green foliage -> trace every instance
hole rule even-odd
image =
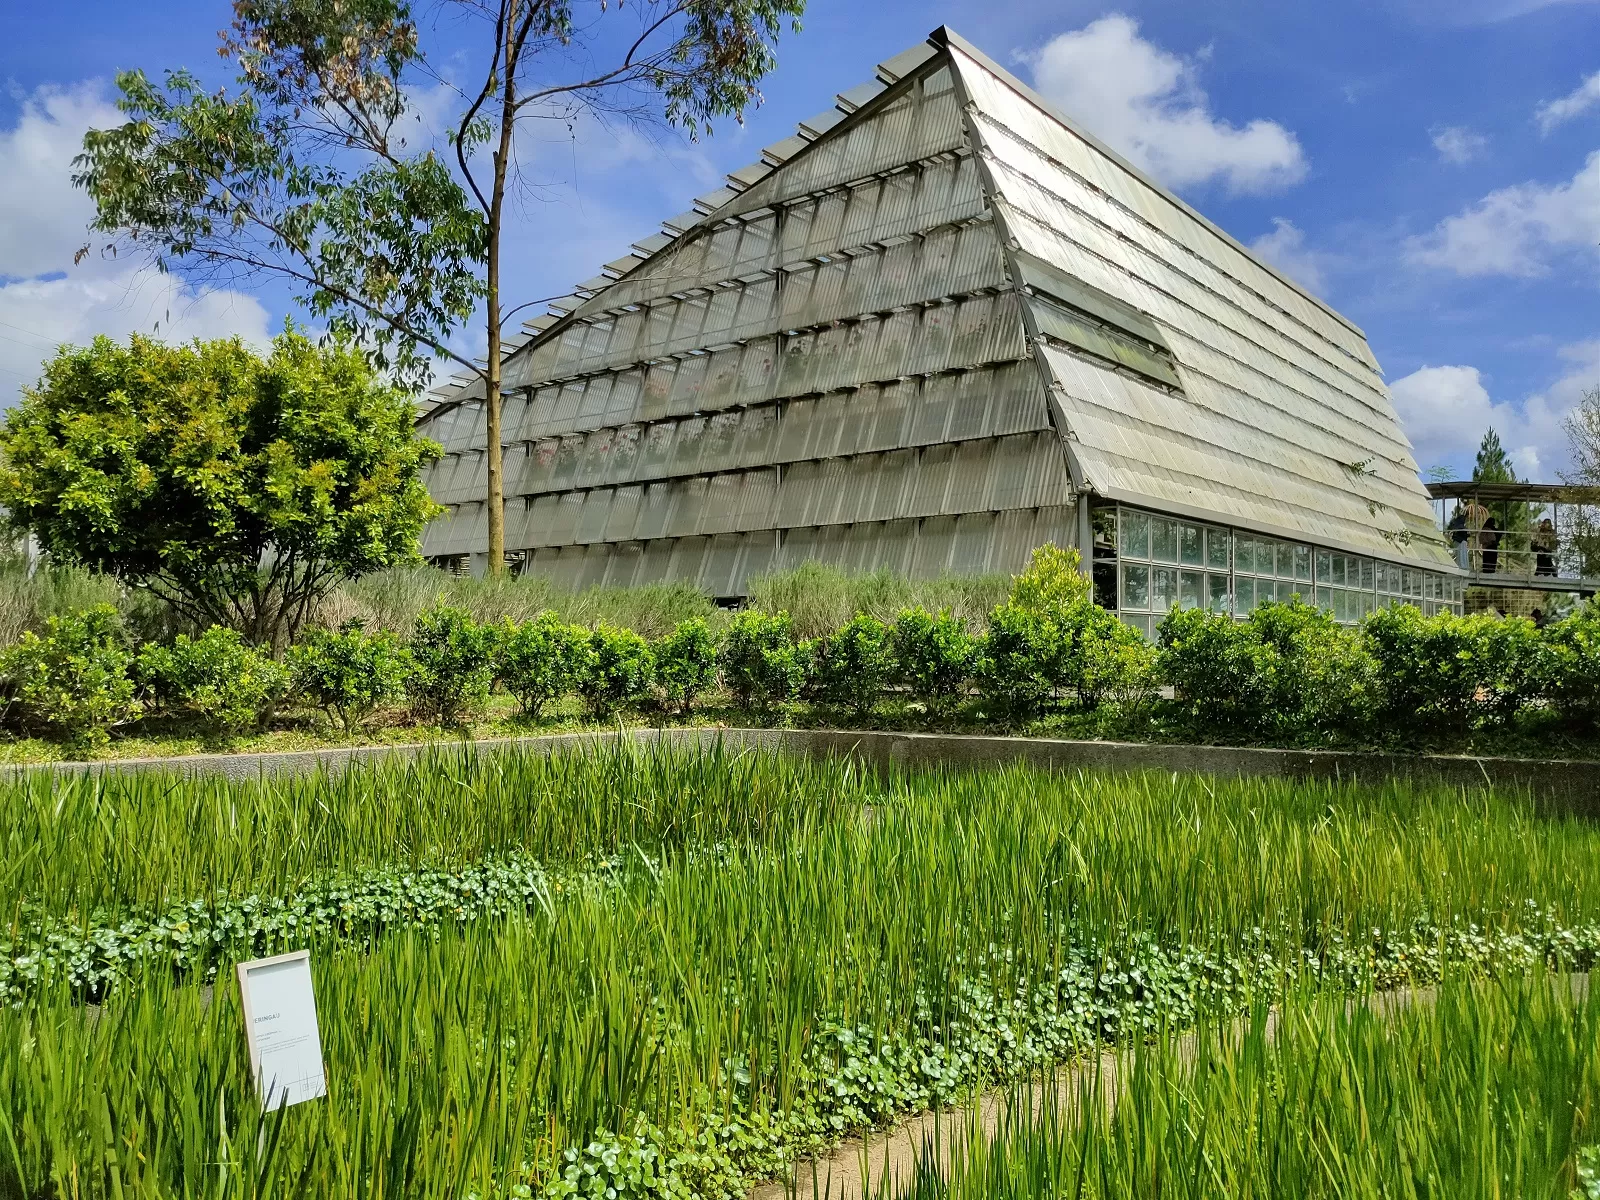
[[[538,719],[545,705],[575,690],[588,661],[588,631],[578,626],[566,624],[553,612],[545,611],[532,620],[516,623],[506,620],[493,638],[496,675],[507,691],[516,699],[523,714]]]
[[[1071,606],[1090,601],[1092,593],[1091,582],[1081,569],[1081,560],[1077,549],[1062,549],[1048,542],[1033,551],[1027,568],[1013,580],[1010,597],[1011,604],[1046,618],[1057,619]]]
[[[360,728],[380,709],[402,703],[412,671],[412,658],[404,643],[389,630],[370,634],[354,623],[335,632],[317,631],[290,649],[288,661],[295,694],[336,721],[348,733]]]
[[[810,669],[818,697],[825,703],[847,709],[855,716],[863,717],[870,713],[891,676],[894,663],[890,630],[878,618],[863,614],[858,614],[841,628],[820,641],[813,651]]]
[[[657,641],[652,649],[655,683],[666,706],[681,715],[691,712],[697,699],[713,685],[716,679],[717,661],[716,637],[705,618],[695,617],[682,622],[671,633]]]
[[[215,626],[194,638],[180,633],[170,644],[151,643],[140,650],[135,666],[135,675],[162,710],[185,709],[217,732],[232,734],[244,733],[263,724],[288,692],[289,674],[286,668],[269,655],[247,644],[237,631]]]
[[[24,727],[51,732],[77,749],[92,749],[106,742],[108,729],[135,719],[143,712],[128,671],[133,660],[117,611],[111,605],[98,605],[76,614],[48,617],[43,637],[27,630],[20,641],[0,654],[0,672]]]
[[[487,701],[495,675],[497,642],[495,627],[480,625],[464,610],[440,604],[422,613],[415,622],[409,644],[413,672],[406,688],[415,710],[446,725],[454,725],[480,710]]]
[[[803,683],[808,655],[796,642],[792,623],[785,612],[770,614],[752,609],[737,613],[728,624],[719,653],[722,679],[740,707],[753,707],[765,713],[796,698]]]
[[[1057,658],[1057,639],[1050,623],[1036,612],[1013,603],[997,606],[990,617],[988,630],[977,646],[976,674],[981,694],[986,702],[1004,716],[1016,719],[1025,718],[1038,712],[1050,694]]]
[[[1173,688],[1176,711],[1190,723],[1204,722],[1218,728],[1235,728],[1245,732],[1261,730],[1270,722],[1272,697],[1271,656],[1252,627],[1225,614],[1193,608],[1169,611],[1158,630],[1159,673]]]
[[[0,428],[0,496],[14,528],[31,530],[55,561],[81,565],[152,590],[192,624],[236,627],[254,644],[284,645],[318,601],[339,580],[416,559],[421,527],[438,511],[421,483],[421,467],[439,454],[437,446],[415,437],[411,399],[377,375],[357,350],[339,341],[319,348],[299,334],[284,332],[264,361],[235,338],[173,347],[135,334],[126,346],[98,337],[89,348],[64,347]]]
[[[602,624],[589,633],[585,665],[579,677],[578,689],[592,714],[598,717],[608,716],[623,708],[637,708],[648,700],[653,676],[653,662],[649,644],[635,632]]]
[[[963,699],[974,667],[978,648],[962,621],[947,611],[934,614],[921,607],[902,609],[896,617],[892,630],[893,675],[896,681],[907,687],[913,698],[935,714],[946,713]]]
[[[1473,481],[1491,483],[1514,483],[1518,481],[1510,456],[1505,450],[1497,432],[1491,427],[1486,431],[1476,455],[1472,476]]]
[[[1542,630],[1542,648],[1538,663],[1539,690],[1547,699],[1554,712],[1571,725],[1590,731],[1600,728],[1600,604],[1592,598],[1563,619]]]
[[[905,607],[922,607],[931,612],[949,611],[971,629],[981,629],[990,611],[1008,597],[1013,579],[1001,574],[969,576],[951,574],[918,580],[887,569],[854,574],[811,559],[790,570],[752,578],[748,583],[748,606],[772,614],[788,612],[798,639],[821,638],[841,627],[857,613],[866,613],[890,624]]]
[[[1125,716],[1142,715],[1154,698],[1158,686],[1157,651],[1139,632],[1117,618],[1115,614],[1085,600],[1074,607],[1072,628],[1074,685],[1081,706],[1092,709],[1105,702],[1114,703]]]
[[[1381,716],[1384,721],[1447,731],[1508,722],[1528,698],[1537,666],[1538,633],[1530,621],[1482,614],[1460,617],[1447,613],[1425,618],[1414,606],[1400,605],[1374,612],[1363,624],[1364,639],[1377,663]]]

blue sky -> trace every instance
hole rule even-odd
[[[870,5],[814,0],[802,33],[785,39],[761,107],[695,145],[669,134],[584,122],[543,131],[520,150],[529,186],[518,203],[507,269],[511,302],[564,292],[737,168],[940,23],[948,23],[1170,185],[1240,240],[1254,245],[1367,330],[1423,466],[1465,470],[1486,425],[1495,425],[1527,474],[1550,479],[1566,464],[1561,418],[1600,374],[1600,4],[1591,0],[1433,0],[1295,5],[1248,0],[1102,3],[965,0]],[[0,65],[0,400],[9,402],[57,341],[154,328],[173,337],[238,332],[259,342],[297,309],[278,287],[211,291],[124,259],[71,260],[84,241],[89,209],[65,178],[83,129],[112,120],[109,80],[117,69],[186,66],[225,82],[215,34],[229,19],[224,0],[181,0],[149,6],[82,0],[72,5],[13,6]],[[447,76],[463,64],[458,36],[438,31],[438,64]]]

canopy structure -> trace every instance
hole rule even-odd
[[[1468,572],[1471,585],[1488,588],[1593,594],[1600,590],[1600,578],[1594,577],[1590,544],[1600,540],[1596,533],[1600,526],[1594,510],[1600,509],[1600,487],[1526,482],[1501,483],[1463,480],[1430,483],[1427,492],[1438,504],[1438,524],[1445,532],[1459,566]]]
[[[1363,333],[1119,157],[954,33],[941,27],[707,196],[559,301],[507,352],[504,415],[507,543],[524,565],[576,585],[690,579],[720,596],[740,596],[752,575],[810,560],[915,573],[1015,571],[1042,541],[1094,550],[1102,599],[1132,615],[1192,602],[1237,609],[1264,598],[1314,593],[1350,618],[1391,597],[1458,606],[1457,568]],[[441,561],[484,554],[484,417],[471,387],[446,389],[420,426],[447,448],[429,486],[450,512],[428,528],[423,552]]]

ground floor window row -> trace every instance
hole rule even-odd
[[[1461,612],[1465,581],[1456,576],[1300,543],[1259,536],[1249,531],[1192,522],[1122,505],[1109,505],[1094,510],[1092,559],[1096,599],[1149,636],[1170,609],[1198,607],[1243,617],[1261,604],[1298,597],[1328,610],[1339,622],[1354,623],[1379,607],[1409,602],[1430,614],[1440,611]]]

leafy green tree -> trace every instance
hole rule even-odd
[[[313,314],[369,350],[407,381],[424,379],[431,355],[452,360],[472,377],[487,407],[486,493],[491,571],[502,571],[504,544],[500,441],[502,329],[511,314],[501,299],[501,248],[509,198],[536,180],[519,179],[517,132],[526,125],[571,121],[587,112],[644,120],[652,114],[696,137],[759,100],[758,83],[774,64],[774,46],[785,22],[796,27],[805,0],[643,0],[625,5],[554,0],[441,0],[422,24],[408,0],[234,0],[232,29],[222,35],[222,53],[238,65],[236,89],[212,91],[188,71],[168,72],[162,85],[136,70],[117,77],[124,126],[88,133],[74,179],[96,202],[95,230],[149,254],[163,266],[230,279],[270,277],[287,283]],[[412,97],[424,91],[455,96],[444,145],[412,145],[404,132],[420,128]],[[477,313],[484,319],[486,357],[481,363],[452,345],[451,333]],[[448,41],[425,48],[423,31]]]
[[[0,428],[0,498],[14,527],[32,532],[53,559],[110,573],[130,585],[148,588],[198,628],[221,625],[236,629],[251,643],[280,647],[292,638],[317,601],[341,580],[415,560],[421,527],[438,511],[421,480],[421,467],[439,454],[438,446],[416,437],[409,397],[376,375],[360,351],[341,341],[319,348],[297,333],[284,332],[265,361],[236,339],[171,346],[136,335],[124,346],[102,337],[86,348],[64,347]]]

